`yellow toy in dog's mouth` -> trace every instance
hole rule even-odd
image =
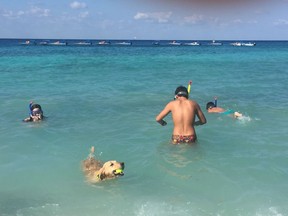
[[[124,174],[123,169],[116,169],[114,172],[115,175],[119,175],[123,176]]]

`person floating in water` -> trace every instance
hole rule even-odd
[[[230,109],[224,110],[226,109],[217,106],[217,97],[215,97],[214,100],[214,102],[208,102],[206,105],[206,109],[208,112],[209,113],[218,113],[226,115],[229,115],[235,118],[238,118],[243,116],[242,113],[234,111],[235,110]]]
[[[206,123],[206,118],[199,105],[196,101],[190,100],[188,98],[188,93],[187,88],[183,86],[179,86],[175,91],[175,97],[173,101],[169,102],[156,118],[156,121],[163,126],[167,124],[163,119],[171,112],[174,126],[172,137],[172,144],[189,143],[193,143],[197,140],[196,132],[194,126],[202,125]],[[196,118],[196,115],[199,120],[195,122]]]
[[[44,119],[43,111],[40,105],[39,104],[35,104],[32,102],[30,102],[29,107],[29,117],[24,119],[23,121],[26,122],[30,122],[34,121],[32,122],[40,121]]]

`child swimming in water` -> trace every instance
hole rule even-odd
[[[206,109],[208,112],[209,113],[218,113],[226,115],[229,115],[235,118],[238,118],[244,116],[239,112],[235,111],[231,109],[224,110],[226,109],[217,106],[217,97],[215,97],[214,100],[214,102],[208,102],[206,105]]]
[[[30,102],[29,107],[29,117],[24,119],[23,121],[25,122],[29,122],[33,121],[34,122],[43,120],[44,117],[42,109],[40,105],[39,104],[35,104],[32,102]]]

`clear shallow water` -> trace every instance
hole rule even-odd
[[[78,47],[20,46],[13,41],[1,41],[0,50],[0,115],[1,119],[0,166],[0,216],[17,215],[29,216],[50,215],[197,215],[201,216],[212,215],[249,215],[287,215],[288,167],[287,133],[288,107],[287,85],[288,81],[288,42],[259,42],[256,47],[233,47],[226,44],[220,47],[201,46],[197,47],[143,46]],[[193,80],[191,97],[199,102],[209,122],[205,125],[197,127],[198,143],[194,146],[175,146],[169,143],[172,129],[171,116],[167,118],[168,124],[165,128],[160,126],[153,120],[169,100],[173,99],[173,92],[178,85],[187,85],[189,80]],[[86,182],[80,169],[80,161],[86,158],[92,145],[96,147],[96,156],[103,161],[114,159],[125,162],[125,177],[92,186]],[[207,114],[204,109],[207,102],[213,99],[217,94],[219,106],[241,111],[246,117],[239,121],[223,116]],[[47,118],[45,122],[33,124],[20,122],[28,115],[28,105],[31,100],[40,103]]]

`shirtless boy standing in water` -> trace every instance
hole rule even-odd
[[[206,119],[198,103],[192,100],[188,100],[188,93],[187,88],[183,86],[179,86],[175,91],[175,100],[168,103],[164,109],[160,113],[156,118],[156,121],[164,127],[167,123],[162,119],[166,116],[171,112],[172,114],[172,118],[174,123],[174,127],[172,137],[172,144],[189,143],[193,143],[197,140],[196,132],[194,126],[202,125],[206,123]],[[197,116],[199,120],[195,122],[195,116]]]

